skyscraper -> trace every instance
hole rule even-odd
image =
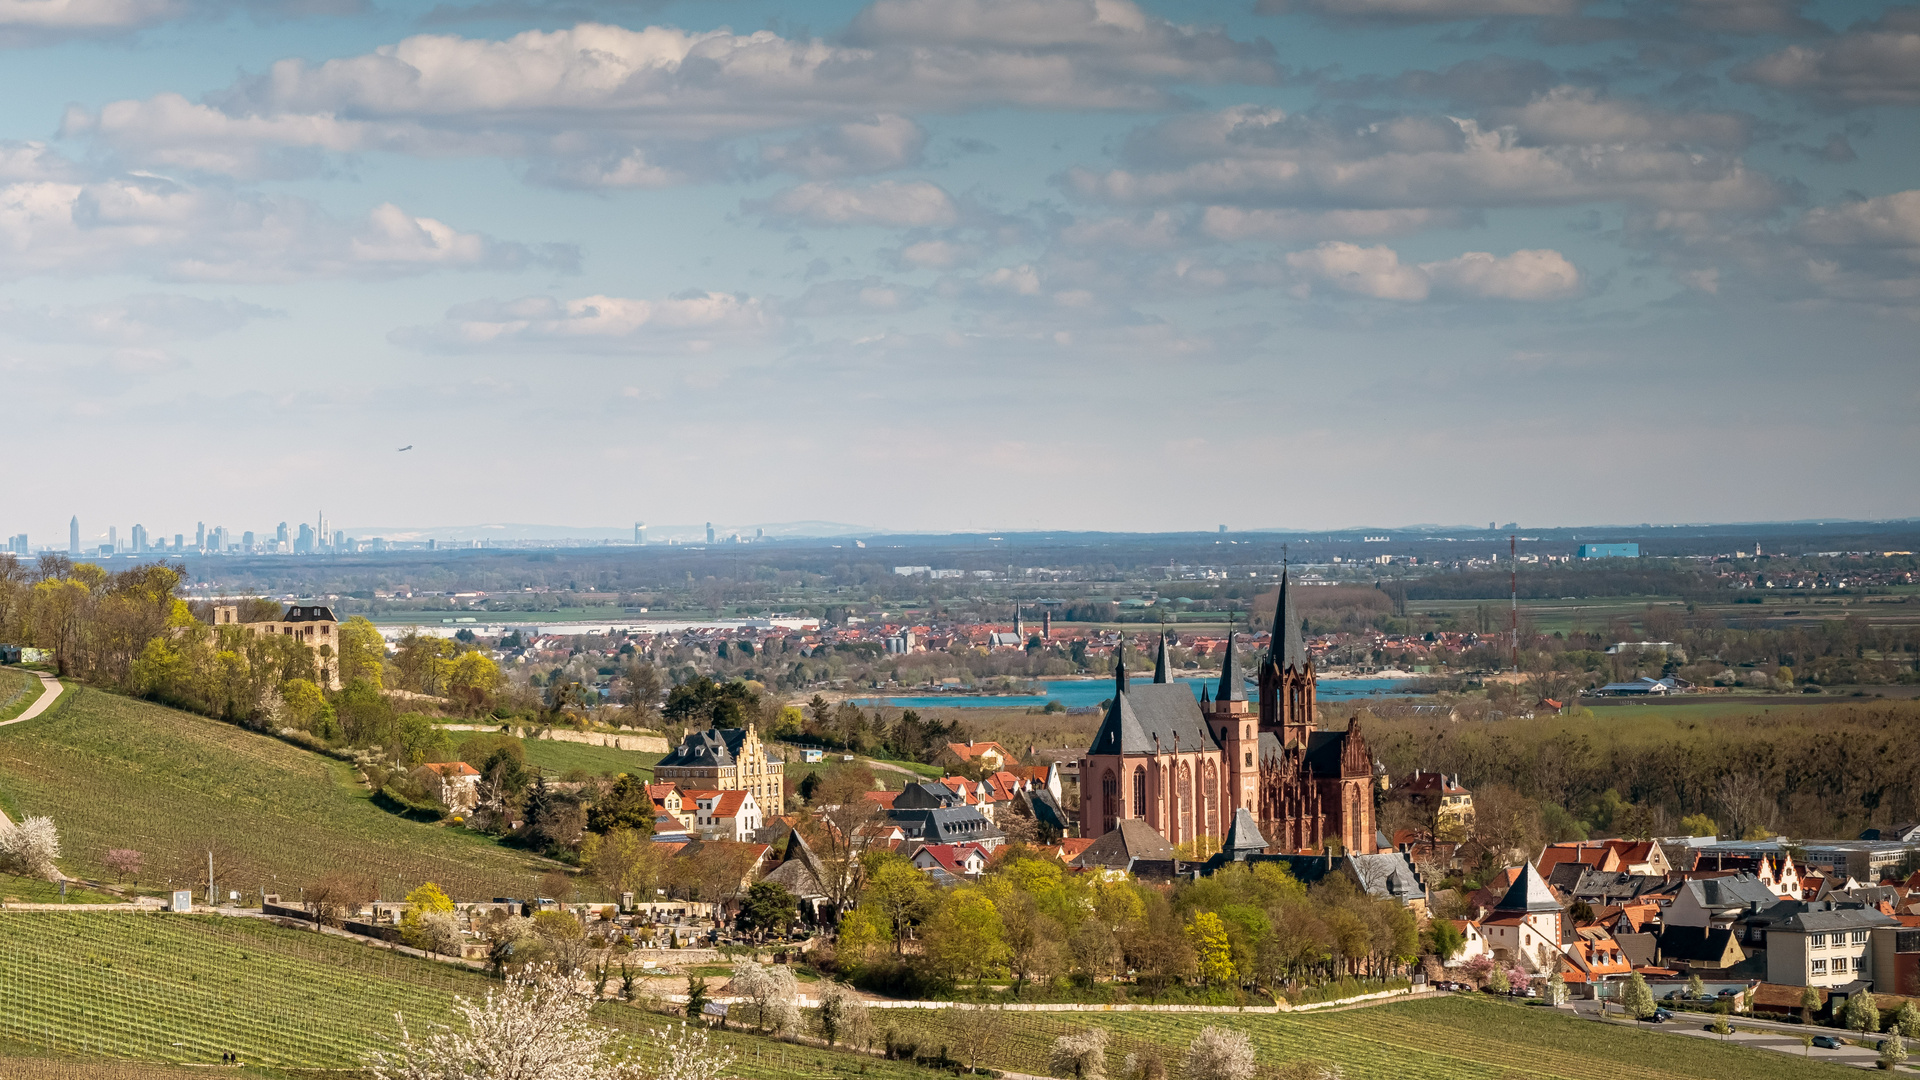
[[[120,549],[117,537],[117,526],[110,526],[108,537],[108,549],[113,552],[117,553]]]
[[[196,542],[196,548],[202,551],[206,549],[207,544],[206,527],[204,522],[197,523]]]
[[[184,534],[180,533],[176,533],[173,544],[173,549],[177,552],[184,550]]]
[[[76,514],[70,522],[69,555],[80,555],[80,536],[78,519]]]
[[[131,550],[135,553],[143,553],[149,549],[149,535],[144,526],[136,523],[132,528],[130,535]]]
[[[634,526],[634,543],[637,545],[645,545],[645,524],[637,522]]]
[[[712,545],[715,541],[715,530],[712,522],[706,522],[706,542]]]

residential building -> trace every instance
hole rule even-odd
[[[784,813],[784,762],[771,758],[754,727],[688,731],[680,745],[654,766],[655,781],[673,783],[685,789],[722,790],[744,790],[753,792],[757,808],[776,815]]]
[[[1822,901],[1806,903],[1805,909],[1772,925],[1767,932],[1767,982],[1797,986],[1842,987],[1857,981],[1874,982],[1872,938],[1876,928],[1903,929],[1896,918],[1867,907]]]
[[[1872,967],[1875,992],[1913,998],[1920,997],[1920,929],[1909,925],[1895,927],[1878,926],[1871,931]]]
[[[988,860],[988,849],[977,843],[966,842],[951,844],[925,844],[918,847],[910,857],[910,861],[918,868],[931,874],[943,884],[955,884],[961,881],[976,879],[986,871]]]
[[[415,775],[423,782],[441,803],[457,813],[469,813],[478,806],[481,775],[473,766],[461,761],[446,763],[428,763],[421,766]]]
[[[1497,960],[1503,963],[1516,962],[1530,972],[1547,973],[1553,968],[1553,957],[1560,955],[1565,916],[1562,907],[1545,880],[1531,864],[1524,864],[1511,886],[1490,915],[1481,921],[1481,928]]]
[[[733,789],[718,791],[683,791],[683,802],[690,802],[692,820],[688,829],[704,841],[724,840],[740,842],[748,842],[764,823],[763,814],[751,790]]]
[[[1460,784],[1457,775],[1416,770],[1402,786],[1410,801],[1424,812],[1425,819],[1435,825],[1432,831],[1439,835],[1463,839],[1471,836],[1474,822],[1474,815],[1471,792]]]
[[[974,842],[992,849],[1004,842],[1005,836],[989,819],[976,808],[962,805],[948,808],[895,808],[887,812],[889,822],[899,827],[907,840],[932,844]]]
[[[1216,696],[1196,703],[1190,691],[1172,681],[1163,637],[1152,684],[1133,685],[1129,681],[1123,652],[1116,655],[1115,692],[1099,731],[1079,764],[1082,835],[1098,838],[1127,820],[1143,821],[1175,845],[1200,837],[1223,838],[1238,809],[1251,811],[1267,844],[1283,852],[1316,852],[1336,845],[1349,854],[1373,854],[1380,848],[1373,810],[1374,764],[1355,718],[1344,732],[1318,730],[1314,661],[1304,644],[1300,618],[1287,573],[1283,572],[1269,649],[1258,670],[1258,712],[1249,703],[1230,635]]]
[[[1730,925],[1718,926],[1678,925],[1669,922],[1660,927],[1657,935],[1661,965],[1705,972],[1718,972],[1735,966],[1747,959],[1736,928]]]
[[[1741,872],[1723,876],[1685,881],[1677,891],[1663,918],[1664,925],[1703,928],[1729,928],[1743,915],[1772,906],[1779,898],[1771,887],[1753,874]]]
[[[965,743],[948,743],[936,756],[933,763],[945,767],[980,767],[990,771],[1000,771],[1015,761],[1014,756],[998,743],[990,741],[977,742],[970,740]]]
[[[254,635],[278,635],[289,637],[308,648],[313,655],[318,683],[329,689],[340,689],[338,654],[338,622],[328,606],[297,605],[289,606],[279,621],[240,623],[237,605],[222,605],[214,608],[214,623],[216,627],[234,626]]]

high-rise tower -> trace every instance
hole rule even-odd
[[[70,520],[69,545],[69,555],[80,555],[80,529],[77,514]]]

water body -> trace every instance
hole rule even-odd
[[[1048,692],[1042,695],[988,695],[948,694],[860,699],[858,703],[869,706],[880,703],[902,708],[1015,708],[1044,707],[1048,702],[1057,700],[1070,709],[1096,707],[1113,696],[1113,683],[1110,678],[1047,680]],[[1316,684],[1317,696],[1321,701],[1338,701],[1381,696],[1403,691],[1405,681],[1388,679],[1319,679]],[[1188,687],[1197,700],[1203,687],[1212,695],[1217,688],[1218,678],[1181,678],[1174,681]],[[1247,690],[1248,701],[1258,701],[1257,688],[1249,683]]]

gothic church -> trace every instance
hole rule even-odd
[[[1115,666],[1116,691],[1101,727],[1080,763],[1082,836],[1098,838],[1128,818],[1143,820],[1175,846],[1202,837],[1223,840],[1238,808],[1252,812],[1272,849],[1279,853],[1319,852],[1336,845],[1346,854],[1378,853],[1372,793],[1372,759],[1355,717],[1344,732],[1317,731],[1315,669],[1304,642],[1287,575],[1283,574],[1270,647],[1257,672],[1258,712],[1249,704],[1230,638],[1217,692],[1211,700],[1172,680],[1164,638],[1151,684],[1130,685],[1123,654]]]

